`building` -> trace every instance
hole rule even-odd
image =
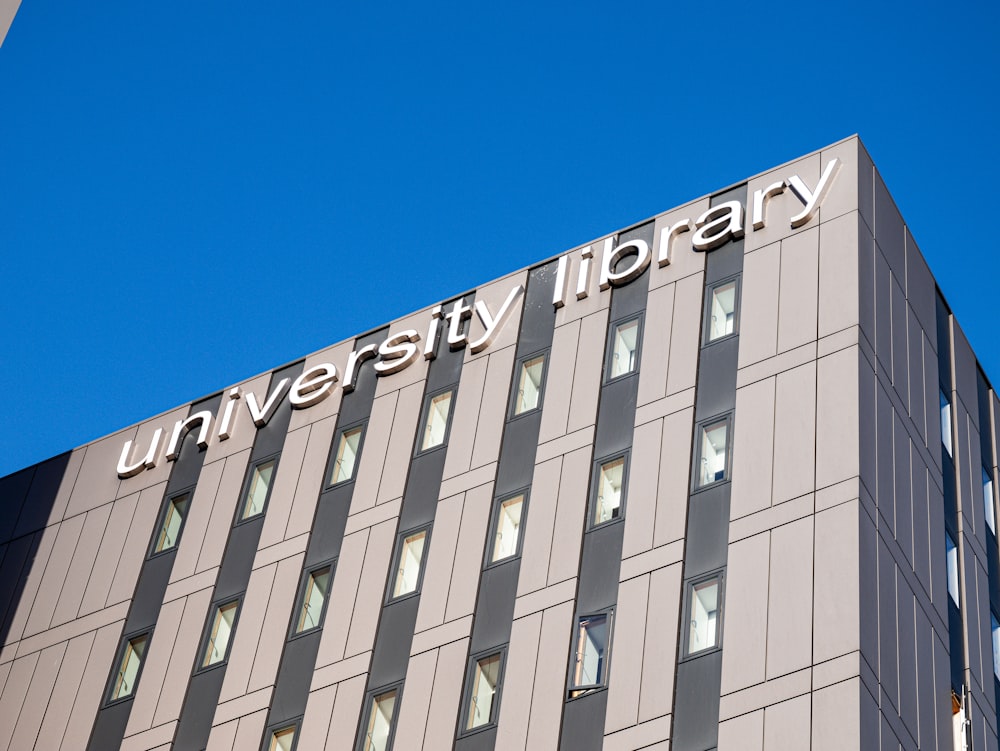
[[[1000,404],[859,139],[850,138],[791,163],[0,480],[0,749],[365,750],[796,750],[997,749],[997,617],[1000,601],[995,489]]]

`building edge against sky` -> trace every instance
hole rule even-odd
[[[755,177],[12,475],[0,479],[0,732],[12,749],[281,749],[721,749],[996,749],[1000,592],[995,489],[999,403],[860,140],[852,137]]]

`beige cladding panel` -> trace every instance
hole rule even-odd
[[[273,484],[267,504],[263,527],[257,548],[263,548],[283,540],[296,490],[303,474],[311,474],[324,471],[319,467],[303,465],[310,431],[308,427],[287,433],[281,452],[276,473],[272,480]]]
[[[462,689],[465,665],[469,642],[466,638],[442,647],[439,651],[436,670],[434,676],[434,684],[427,713],[427,726],[423,746],[426,751],[449,748],[453,741]],[[409,701],[407,689],[404,685],[403,704]]]
[[[569,414],[567,425],[567,432],[571,432],[596,424],[599,395],[602,376],[608,320],[608,313],[606,309],[585,318],[581,321],[581,331],[573,380]]]
[[[251,572],[246,592],[243,596],[240,603],[238,627],[232,641],[219,700],[220,704],[248,693],[249,679],[259,644],[267,649],[262,639],[262,628],[274,581],[277,565],[271,565]]]
[[[544,611],[542,620],[528,726],[527,749],[554,749],[558,746],[559,724],[550,720],[561,713],[566,694],[566,670],[569,651],[574,605],[571,601]]]
[[[284,639],[287,633],[297,591],[304,557],[304,553],[281,560],[278,564],[268,604],[260,634],[251,636],[251,643],[256,637],[257,647],[248,686],[248,692],[256,691],[275,683],[281,658]]]
[[[662,251],[663,231],[689,219],[694,221],[709,208],[710,199],[706,197],[672,210],[656,217],[654,227],[653,253],[650,268],[649,288],[651,292],[660,287],[704,270],[707,257],[706,253],[694,251],[692,247],[692,234],[689,230],[675,235],[668,253],[670,263],[661,267],[658,260]]]
[[[775,449],[775,390],[776,378],[768,378],[738,389],[736,393],[736,418],[734,426],[730,517],[734,520],[764,509],[770,506],[772,494],[772,469],[779,455]],[[787,468],[783,463],[778,467],[782,472]]]
[[[774,466],[772,503],[776,505],[784,501],[804,495],[814,490],[816,375],[816,362],[810,362],[802,366],[779,374],[776,378],[773,457]]]
[[[229,458],[209,464],[203,465],[184,526],[183,532],[171,570],[170,583],[192,576],[196,571],[198,560],[215,506],[225,466],[234,459]],[[242,461],[246,462],[249,457],[249,450],[242,454]],[[231,508],[235,509],[235,498]]]
[[[307,700],[306,712],[297,735],[300,749],[322,749],[327,737],[334,705],[338,689],[336,684],[310,693]]]
[[[625,523],[622,558],[626,558],[653,548],[657,493],[660,471],[660,461],[663,420],[656,420],[635,428],[629,469],[627,507]]]
[[[363,703],[366,681],[365,676],[358,676],[339,683],[330,720],[329,729],[326,740],[325,751],[342,751],[346,748],[350,748],[358,728],[359,717],[363,709]],[[310,720],[309,705],[307,704],[306,722]]]
[[[118,567],[114,576],[108,598],[109,604],[119,603],[130,599],[133,595],[142,565],[147,552],[163,497],[163,487],[155,486],[141,491],[128,534],[123,545]]]
[[[687,507],[691,460],[691,440],[694,409],[688,408],[669,415],[664,419],[660,460],[660,478],[658,487],[655,526],[653,540],[654,548],[680,539],[684,536],[687,517]]]
[[[451,577],[453,570],[464,506],[465,494],[460,494],[449,498],[440,500],[437,505],[432,533],[432,542],[427,553],[424,573],[415,629],[416,634],[444,623]]]
[[[203,466],[240,452],[252,449],[256,437],[257,429],[254,424],[247,405],[246,398],[247,393],[253,393],[259,404],[265,403],[271,375],[266,373],[224,390],[218,407],[215,411],[215,417],[210,435],[209,446],[204,455]],[[231,400],[228,394],[232,388],[240,388],[241,396],[233,406],[229,427],[230,438],[222,440],[218,436],[220,425],[227,405]],[[167,431],[165,440],[169,441],[171,431]]]
[[[445,616],[447,621],[472,615],[475,610],[481,567],[484,556],[484,541],[486,540],[493,493],[493,484],[489,483],[472,489],[466,493],[460,529],[455,550],[455,556],[448,596],[448,603]]]
[[[812,751],[841,751],[845,748],[855,748],[860,740],[860,709],[859,694],[861,687],[860,678],[854,678],[815,691],[812,695]],[[924,719],[933,722],[932,716],[928,716]],[[933,748],[930,742],[926,748]]]
[[[200,644],[203,627],[208,614],[209,605],[212,595],[212,589],[205,589],[186,598],[182,617],[173,644],[160,698],[156,706],[152,724],[154,726],[179,719],[184,698]],[[165,648],[170,644],[162,644]]]
[[[289,539],[310,532],[312,526],[320,491],[325,482],[325,473],[336,422],[336,418],[330,417],[312,424],[308,432],[308,441],[303,462],[303,469],[296,488],[284,533],[284,539]]]
[[[808,517],[773,530],[771,537],[770,578],[768,606],[767,649],[767,678],[773,678],[807,667],[812,661],[812,634],[813,630],[812,607],[813,573],[813,517]]]
[[[137,429],[131,428],[95,442],[87,446],[77,479],[67,505],[66,516],[73,516],[113,500],[119,495],[120,480],[114,470],[120,457],[120,453],[125,442],[135,437]],[[127,491],[124,495],[134,491]]]
[[[331,394],[319,403],[303,409],[293,409],[288,429],[290,433],[309,424],[313,424],[336,415],[339,411],[343,396],[341,385],[348,356],[353,351],[356,341],[352,339],[334,345],[307,357],[303,365],[303,373],[316,366],[323,363],[333,364],[337,369],[337,380],[331,389]]]
[[[424,357],[419,356],[412,364],[399,373],[377,378],[375,397],[377,399],[391,393],[422,382],[426,379],[429,363]],[[389,325],[389,335],[408,330],[416,330],[421,337],[419,345],[422,349],[426,341],[427,334],[432,317],[431,312],[433,307],[425,309],[393,322]],[[438,325],[440,333],[447,321],[441,320]]]
[[[86,519],[52,618],[51,627],[72,621],[81,614],[81,605],[114,504],[107,504],[86,514]]]
[[[545,388],[544,401],[539,432],[539,445],[566,434],[580,332],[581,323],[577,320],[555,329],[550,352]]]
[[[563,457],[558,457],[535,466],[529,499],[529,503],[522,544],[521,561],[517,592],[520,597],[547,585],[547,574],[551,551],[552,536],[555,528],[556,513],[563,467]]]
[[[854,212],[839,217],[819,226],[819,280],[818,303],[818,336],[823,337],[859,323],[859,268],[858,264],[859,216]]]
[[[250,452],[246,451],[226,458],[218,491],[215,497],[205,536],[198,557],[195,573],[199,573],[222,565],[225,548],[241,497],[248,468]],[[177,561],[171,574],[172,581],[179,578],[177,568],[186,535],[181,538]],[[197,489],[192,504],[199,502]]]
[[[433,649],[410,658],[406,674],[405,697],[398,710],[393,747],[395,751],[420,751],[424,746],[424,739],[428,723],[428,716],[436,672],[439,650]]]
[[[492,341],[487,348],[478,353],[473,353],[471,347],[466,347],[464,354],[463,379],[464,383],[464,368],[477,359],[484,359],[494,353],[517,343],[528,277],[528,270],[513,273],[477,288],[475,292],[475,302],[485,302],[491,316],[497,316],[515,287],[520,286],[522,290],[508,310],[501,325],[494,332]],[[466,324],[470,342],[478,341],[485,334],[486,328],[477,311],[473,311],[470,323]]]
[[[51,555],[62,525],[55,525],[33,535],[33,544],[37,544],[34,561],[29,570],[20,572],[19,583],[23,582],[20,600],[17,603],[9,622],[6,633],[6,643],[11,644],[21,639],[24,634],[35,596],[43,580],[45,565]]]
[[[81,748],[81,738],[88,738],[108,679],[109,669],[115,654],[120,638],[123,622],[119,622],[104,627],[97,631],[83,674],[62,740],[59,751],[75,751]]]
[[[361,575],[358,591],[351,617],[351,624],[346,649],[346,656],[352,656],[373,648],[382,603],[384,596],[387,573],[390,567],[395,536],[396,520],[391,520],[372,527]]]
[[[816,488],[823,488],[859,474],[860,469],[859,460],[859,350],[855,347],[850,347],[818,360],[816,386]]]
[[[764,740],[763,751],[787,751],[791,749],[808,749],[810,745],[811,731],[811,698],[808,693],[767,707],[764,712]]]
[[[677,281],[671,325],[669,364],[667,375],[666,394],[671,395],[696,386],[698,356],[701,337],[701,325],[704,277],[701,272]]]
[[[234,750],[253,749],[260,743],[262,738],[268,711],[262,710],[240,718],[238,722],[237,732],[235,737],[233,746]]]
[[[390,476],[395,466],[404,466],[393,463],[408,458],[408,453],[387,459],[387,454],[390,444],[390,436],[395,434],[398,429],[406,432],[407,427],[415,428],[416,417],[413,418],[413,426],[402,425],[405,414],[397,410],[397,403],[402,393],[393,392],[388,395],[374,399],[369,419],[366,426],[361,453],[357,469],[357,477],[351,499],[351,510],[352,514],[374,507],[379,496],[379,485],[387,463],[390,468]],[[414,433],[410,432],[406,452],[412,450]]]
[[[344,537],[331,589],[330,602],[320,642],[316,663],[316,669],[325,667],[343,659],[345,655],[346,644],[351,623],[351,617],[358,591],[366,551],[371,530],[367,528]]]
[[[58,749],[62,741],[96,636],[96,632],[90,632],[70,640],[60,666],[53,692],[44,710],[45,714],[35,744],[36,749]]]
[[[48,525],[53,524],[64,518],[69,501],[76,484],[86,453],[86,448],[78,448],[72,452],[63,472],[47,521]],[[31,516],[22,514],[14,533],[14,537],[36,531],[27,527],[35,525],[28,522]],[[33,482],[27,495],[25,505],[39,503],[35,494],[46,492],[39,484]],[[41,464],[37,471],[45,471],[47,464],[55,465],[61,460],[57,457]],[[148,484],[152,484],[154,480],[150,480]],[[122,495],[120,487],[118,495]],[[49,503],[47,498],[43,503]]]
[[[476,430],[470,468],[480,467],[496,460],[500,453],[505,419],[507,413],[512,374],[516,351],[513,346],[497,351],[492,351],[489,360],[484,391],[486,395]]]
[[[554,584],[576,577],[582,539],[581,533],[585,523],[584,517],[587,506],[587,493],[591,464],[591,450],[589,446],[569,453],[564,456],[550,551],[548,570],[548,585]],[[527,525],[530,525],[531,506],[535,497],[534,493],[529,504]],[[520,576],[524,575],[523,563]],[[526,536],[531,534],[529,526]],[[522,591],[519,582],[518,593]]]
[[[682,565],[678,563],[652,572],[649,581],[648,607],[646,615],[645,638],[642,654],[642,675],[639,697],[638,722],[645,722],[669,713],[674,692],[675,662],[677,651],[677,634],[673,628],[665,628],[663,624],[672,624],[680,621]]]
[[[717,751],[762,751],[763,743],[764,709],[763,709],[738,716],[720,723],[719,727]]]
[[[643,673],[643,652],[645,644],[650,575],[643,575],[621,583],[618,590],[617,603],[614,615],[614,668],[608,679],[607,709],[604,726],[605,735],[636,725],[638,721],[638,710]],[[652,639],[656,639],[656,634],[649,634]]]
[[[85,521],[85,513],[66,520],[55,527],[57,534],[52,550],[45,564],[45,571],[34,599],[24,630],[23,636],[31,636],[49,628],[75,550],[79,542]]]
[[[447,479],[468,471],[471,467],[472,454],[480,417],[489,358],[483,357],[463,365],[457,399],[453,409],[451,420],[446,458],[442,478]],[[499,399],[499,395],[488,395],[487,399]]]
[[[774,356],[777,352],[777,340],[779,309],[779,295],[774,292],[779,289],[779,282],[781,259],[780,244],[774,243],[745,256],[742,274],[739,347],[738,363],[741,368]]]
[[[661,287],[649,290],[645,314],[645,337],[647,344],[642,350],[642,357],[637,396],[637,405],[641,406],[663,398],[666,394],[666,385],[669,361],[670,342],[676,285],[668,284]]]
[[[158,616],[154,638],[149,643],[150,648],[143,665],[141,679],[138,685],[124,735],[129,736],[150,729],[153,725],[153,720],[162,691],[176,638],[184,612],[185,600],[181,599],[163,605]]]
[[[851,501],[816,514],[814,599],[813,638],[813,661],[818,663],[860,649],[860,610],[861,603],[859,555],[859,501]]]
[[[542,618],[541,612],[513,621],[505,671],[503,700],[500,705],[496,745],[497,749],[525,751],[533,693],[535,670],[538,658]]]
[[[724,622],[725,648],[723,652],[721,690],[724,695],[764,682],[768,635],[768,610],[766,606],[768,597],[770,547],[770,534],[765,532],[729,545]]]
[[[91,573],[83,595],[79,611],[80,616],[103,609],[108,603],[108,597],[113,577],[121,555],[122,540],[126,538],[138,501],[138,494],[119,499],[112,504],[110,517],[104,531]]]
[[[394,416],[377,496],[378,504],[400,498],[404,492],[407,473],[399,469],[407,466],[414,447],[414,439],[422,407],[424,384],[421,382],[402,389],[399,393]],[[358,483],[363,480],[366,469],[364,462],[364,449],[363,447]]]
[[[841,163],[819,208],[818,222],[825,223],[850,212],[858,210],[861,196],[867,195],[860,184],[859,174],[864,173],[868,165],[867,156],[863,154],[863,148],[859,139],[855,136],[822,151],[820,155],[823,169],[835,158]],[[810,182],[809,188],[816,187]],[[818,220],[814,218],[810,224]]]
[[[9,744],[25,701],[35,669],[40,657],[40,653],[36,653],[14,661],[0,696],[0,748],[4,751],[9,748]]]
[[[35,747],[35,742],[41,727],[45,711],[53,692],[59,671],[68,646],[66,641],[47,648],[41,652],[30,679],[30,685],[7,748],[12,749],[29,749]]]
[[[767,201],[765,207],[766,226],[759,230],[750,229],[745,236],[744,249],[748,253],[797,233],[805,232],[816,224],[816,218],[797,229],[791,228],[791,217],[801,212],[805,206],[788,187],[783,192]],[[796,174],[812,191],[818,185],[822,172],[828,161],[819,154],[812,154],[751,179],[747,184],[747,213],[752,217],[754,191],[763,190]],[[830,187],[830,197],[839,189],[843,187],[839,174]]]
[[[781,241],[781,253],[777,352],[784,352],[814,341],[817,337],[819,246],[819,228],[814,227]]]

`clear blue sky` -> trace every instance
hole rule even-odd
[[[993,382],[1000,383],[1000,352],[996,327],[998,126],[1000,4],[994,3],[572,3],[567,4],[175,2],[24,0],[0,52],[0,251],[2,255],[0,476],[186,402],[857,132],[862,136]]]

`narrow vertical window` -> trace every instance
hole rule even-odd
[[[691,584],[689,589],[688,600],[689,605],[687,643],[686,654],[690,655],[719,646],[719,617],[721,594],[721,577],[716,577],[711,579]]]
[[[269,742],[267,746],[267,751],[293,751],[295,743],[295,739],[297,727],[296,724],[275,730],[270,733]]]
[[[955,605],[959,606],[960,602],[959,587],[959,568],[957,547],[950,534],[946,532],[946,552],[947,582],[948,592]]]
[[[625,475],[625,456],[620,456],[600,463],[596,480],[597,486],[592,518],[592,526],[594,526],[620,518],[623,510]]]
[[[249,480],[246,487],[240,513],[240,520],[247,520],[263,513],[271,490],[273,476],[277,463],[277,457],[259,462],[252,467]]]
[[[472,674],[468,682],[469,688],[466,704],[464,731],[470,731],[496,723],[498,703],[497,698],[501,674],[503,653],[500,652],[473,659]]]
[[[995,614],[991,612],[991,628],[993,652],[993,660],[995,678],[1000,679],[1000,623]]]
[[[709,306],[706,337],[706,341],[710,342],[733,334],[735,330],[737,307],[737,282],[733,280],[714,287],[711,292]]]
[[[545,355],[539,355],[526,359],[520,363],[517,389],[514,406],[514,416],[519,415],[537,409],[540,404],[545,361]]]
[[[362,426],[341,431],[337,445],[337,449],[331,473],[329,484],[336,484],[353,479],[358,458],[363,431]]]
[[[986,467],[982,467],[982,488],[984,507],[984,514],[986,522],[990,530],[995,534],[996,532],[996,520],[994,500],[993,483],[992,473]]]
[[[208,632],[201,662],[201,667],[208,667],[225,661],[228,657],[228,652],[239,606],[239,600],[235,600],[219,606],[215,608]]]
[[[727,479],[728,459],[727,447],[728,443],[729,421],[727,417],[701,426],[697,434],[698,446],[698,463],[696,469],[696,487],[703,487]]]
[[[490,562],[500,561],[517,555],[519,551],[520,534],[525,500],[525,496],[521,494],[499,502],[496,507],[496,516],[494,524],[493,543],[491,551]]]
[[[370,704],[361,745],[362,751],[387,751],[392,741],[393,730],[394,712],[397,700],[398,688],[394,688],[374,695],[370,698]]]
[[[189,507],[191,497],[191,493],[183,493],[168,500],[165,506],[154,547],[154,554],[172,549],[178,544]]]
[[[949,457],[953,456],[952,430],[951,409],[951,405],[943,389],[940,393],[940,425],[941,429],[942,443]]]
[[[428,450],[443,444],[446,438],[453,398],[453,391],[449,391],[430,397],[426,406],[420,447],[420,451]]]
[[[608,366],[608,380],[629,374],[636,370],[638,362],[638,356],[640,325],[639,319],[637,318],[614,325],[612,333],[610,358]]]
[[[148,633],[131,638],[126,641],[118,661],[118,665],[110,692],[109,701],[114,701],[126,698],[133,695],[138,681],[149,637]]]
[[[304,586],[300,594],[294,630],[295,634],[315,629],[322,625],[327,603],[332,572],[332,565],[326,565],[309,572],[306,576]]]
[[[586,691],[603,686],[606,681],[607,663],[611,618],[609,613],[582,616],[578,619],[575,640],[574,666],[571,675],[570,696],[577,696]]]
[[[397,564],[392,593],[392,598],[399,597],[416,591],[419,586],[425,547],[428,532],[426,529],[403,536],[397,557]]]

